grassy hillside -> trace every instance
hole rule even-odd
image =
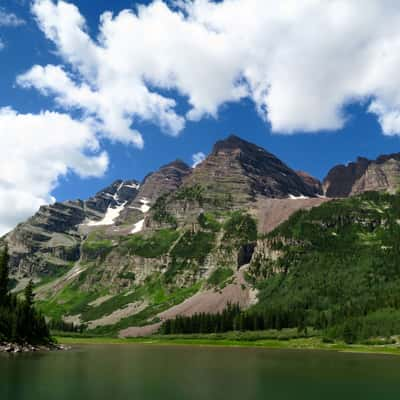
[[[221,289],[236,271],[238,254],[242,246],[257,239],[257,229],[255,221],[248,215],[238,211],[233,212],[201,212],[197,217],[197,222],[178,227],[161,227],[138,234],[122,236],[107,236],[107,233],[100,230],[92,232],[84,242],[82,248],[83,254],[79,265],[80,269],[74,277],[45,291],[38,304],[42,312],[54,321],[59,321],[63,318],[85,326],[93,333],[106,335],[117,334],[120,330],[133,326],[140,326],[158,322],[158,314],[180,303],[204,287]]]
[[[267,324],[285,327],[299,327],[312,326],[318,329],[324,329],[328,335],[343,337],[349,342],[372,336],[387,336],[400,332],[400,194],[393,195],[370,192],[357,197],[329,202],[311,210],[297,212],[290,219],[264,238],[269,248],[279,255],[278,260],[259,254],[254,257],[248,277],[259,287],[259,303],[252,311],[263,315]]]

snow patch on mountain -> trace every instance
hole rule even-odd
[[[140,203],[142,204],[140,208],[140,209],[143,213],[147,213],[150,209],[149,203],[150,205],[150,200],[146,199],[147,198],[142,198],[141,200],[140,198]]]
[[[144,226],[144,222],[145,220],[143,219],[141,220],[135,224],[134,223],[134,228],[132,229],[131,234],[137,233],[142,231]]]
[[[124,184],[123,187],[131,188],[135,189],[139,189],[140,188],[140,184]]]
[[[293,200],[306,199],[310,198],[308,197],[303,195],[297,196],[290,194],[289,193],[289,198]]]
[[[108,207],[107,211],[102,220],[98,221],[90,221],[85,225],[90,226],[112,225],[113,225],[116,219],[117,219],[124,208],[126,204],[126,202],[124,202],[124,203],[116,207]]]
[[[142,198],[138,201],[142,204],[141,205],[140,207],[130,206],[129,208],[133,209],[137,209],[141,211],[141,212],[145,214],[149,211],[151,207],[149,206],[150,202],[151,201],[146,198]]]

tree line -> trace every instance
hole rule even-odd
[[[203,333],[219,333],[234,330],[234,323],[235,319],[240,313],[240,309],[238,305],[228,304],[226,308],[222,312],[213,314],[209,313],[197,313],[191,316],[178,316],[174,319],[171,319],[164,321],[160,329],[160,334],[180,334]]]
[[[9,258],[7,248],[4,248],[0,254],[0,341],[7,341],[19,343],[42,344],[51,342],[50,333],[44,317],[34,308],[34,300],[33,283],[31,279],[24,291],[24,295],[21,299],[16,294],[10,293],[9,286],[9,268],[8,264]]]
[[[223,333],[231,331],[255,331],[273,329],[280,330],[286,328],[296,328],[300,331],[306,330],[305,319],[304,313],[299,310],[289,311],[282,308],[274,310],[265,310],[261,312],[253,310],[249,311],[241,311],[239,305],[235,304],[228,304],[225,310],[219,313],[197,313],[191,316],[177,316],[176,318],[164,321],[160,330],[160,334],[185,334],[208,333]]]
[[[48,325],[49,328],[53,333],[58,331],[59,332],[79,333],[83,333],[85,329],[85,325],[83,324],[75,324],[71,322],[66,322],[60,318],[61,319],[53,319],[49,320]]]

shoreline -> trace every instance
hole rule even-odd
[[[49,344],[35,345],[27,343],[2,342],[0,343],[0,353],[16,354],[19,353],[30,353],[42,351],[60,351],[69,350],[70,347],[60,343]]]
[[[191,338],[162,338],[158,337],[128,338],[98,337],[87,338],[69,337],[63,337],[57,336],[56,339],[58,344],[65,345],[126,345],[135,344],[140,345],[181,346],[216,347],[237,348],[251,348],[270,349],[293,350],[318,350],[365,354],[400,355],[400,347],[393,345],[372,345],[336,343],[323,343],[322,340],[314,338],[282,340],[273,339],[269,340],[257,340],[253,341],[220,339],[216,340],[211,339]]]

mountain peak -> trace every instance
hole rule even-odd
[[[290,196],[315,196],[315,190],[308,185],[291,169],[274,155],[268,152],[261,147],[246,141],[235,135],[230,135],[226,139],[216,142],[211,153],[193,172],[185,182],[188,186],[198,184],[206,188],[208,195],[222,196],[229,193],[236,204],[244,204],[254,200],[259,196],[270,198],[286,198]]]
[[[173,161],[169,163],[162,166],[161,166],[160,170],[163,170],[169,168],[174,168],[182,170],[187,171],[191,169],[184,161],[178,158]]]
[[[265,152],[265,150],[260,147],[241,138],[237,136],[232,134],[227,137],[226,139],[220,140],[216,142],[213,148],[212,154],[217,154],[222,151],[226,151],[235,150],[239,149],[245,152],[250,152],[254,151],[261,150]]]

